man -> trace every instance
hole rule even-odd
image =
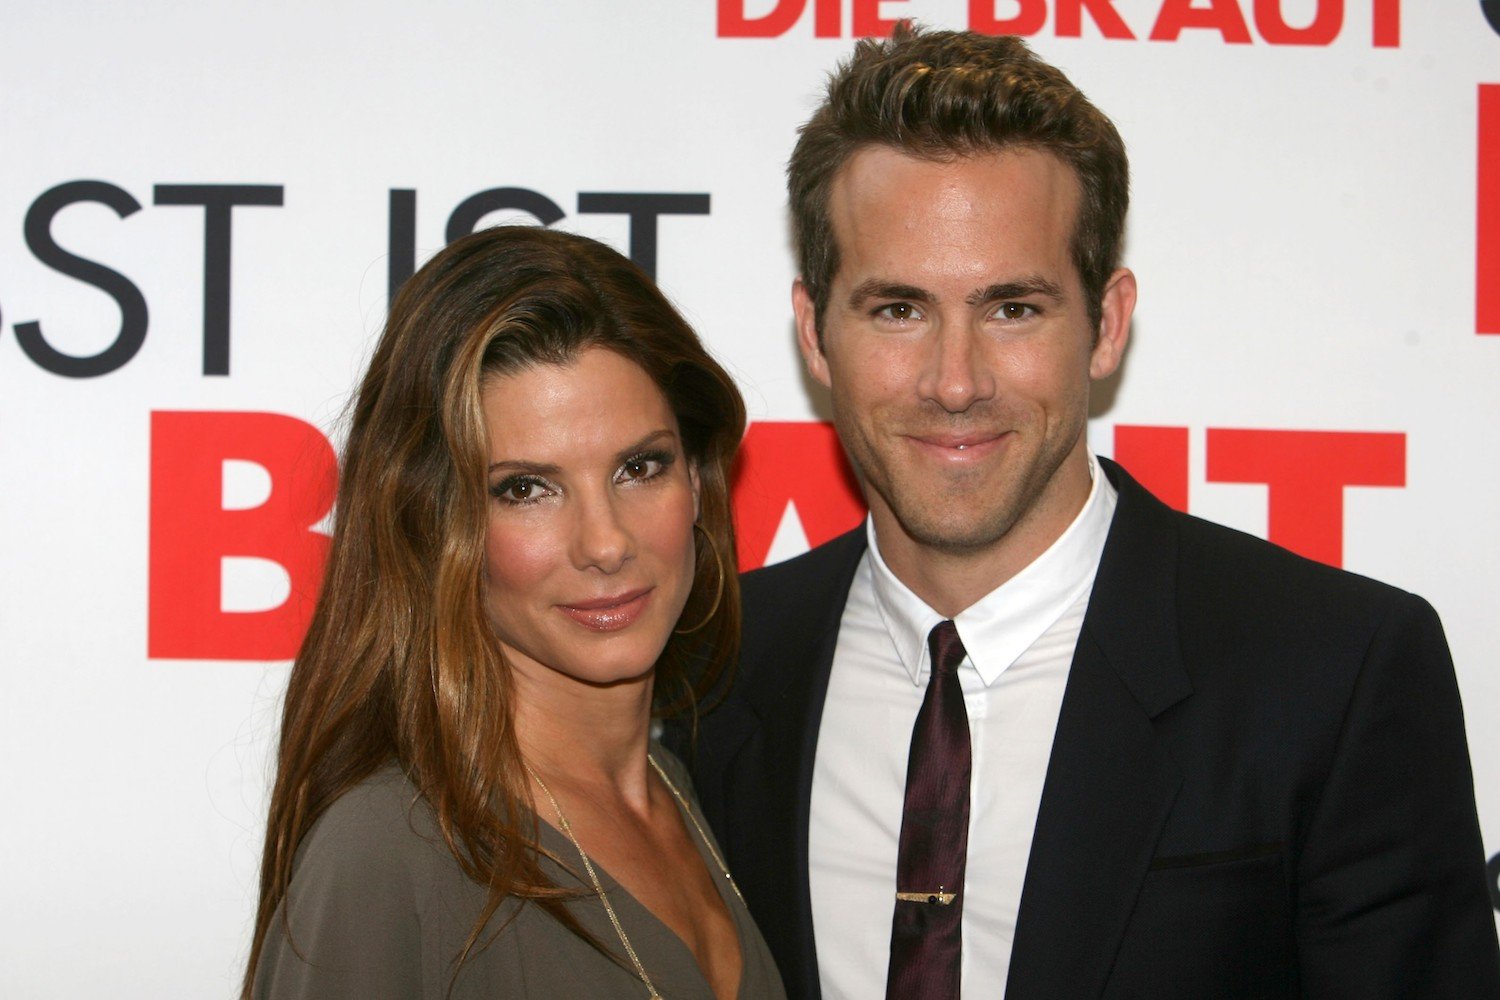
[[[703,720],[692,756],[700,799],[795,997],[1222,998],[1500,998],[1500,969],[1455,678],[1437,617],[1421,599],[1170,510],[1085,445],[1089,382],[1114,372],[1128,339],[1136,279],[1118,264],[1128,191],[1125,150],[1111,123],[1064,78],[1015,39],[901,29],[892,40],[862,42],[801,134],[788,173],[801,276],[792,291],[798,338],[809,373],[831,390],[836,426],[871,508],[868,524],[801,557],[744,578],[745,642],[734,689]]]

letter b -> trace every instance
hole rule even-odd
[[[329,545],[329,537],[313,529],[332,508],[338,468],[330,443],[315,427],[295,418],[270,412],[154,412],[151,417],[148,657],[164,659],[278,660],[294,656],[304,635],[321,582]],[[281,565],[291,582],[290,594],[280,606],[262,611],[225,611],[222,606],[221,567],[225,557],[262,559]],[[271,491],[263,503],[250,509],[225,510],[223,499],[223,470],[226,459],[256,463],[270,475]]]

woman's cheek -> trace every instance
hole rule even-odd
[[[547,530],[533,519],[507,516],[503,513],[491,518],[486,539],[486,574],[487,596],[492,607],[530,595],[536,596],[538,585],[543,584],[558,560],[566,555],[556,551],[556,543]]]
[[[666,566],[672,567],[678,576],[677,583],[681,599],[685,600],[692,585],[696,551],[693,525],[695,518],[695,502],[690,488],[675,494],[669,508],[660,512],[652,521],[652,544]]]

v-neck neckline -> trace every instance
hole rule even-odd
[[[691,808],[691,801],[686,792],[680,800],[667,789],[675,808],[734,925],[741,958],[741,973],[735,1000],[750,1000],[746,992],[749,976],[748,912],[736,897],[729,879],[715,861],[706,841],[706,825],[700,836],[699,825],[707,822],[700,818],[696,821],[685,811]],[[712,987],[692,950],[675,930],[637,898],[590,854],[589,859],[604,889],[626,928],[625,933],[630,936],[629,924],[621,910],[627,908],[661,930],[669,947],[680,952],[679,956],[697,977],[707,997],[715,997]],[[552,822],[538,814],[537,818],[542,837],[550,842],[543,845],[571,863],[578,858],[580,848]],[[581,877],[583,888],[592,894],[595,887]],[[642,958],[642,965],[650,975],[651,966]],[[653,746],[652,754],[662,754],[662,747]],[[641,947],[631,935],[632,944],[639,953]],[[673,1000],[664,993],[664,1000]],[[573,874],[583,877],[582,871]]]

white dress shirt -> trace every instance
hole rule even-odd
[[[1003,996],[1019,904],[1047,765],[1069,669],[1116,502],[1116,493],[1090,454],[1091,492],[1079,515],[1054,544],[1026,568],[953,619],[968,654],[958,670],[971,732],[972,764],[970,819],[963,916],[962,997],[990,999]],[[823,995],[826,1000],[871,1000],[885,995],[908,751],[929,675],[928,632],[943,619],[899,581],[882,560],[872,526],[867,520],[869,547],[858,568],[842,617],[815,757],[809,832],[810,878],[815,937]]]

